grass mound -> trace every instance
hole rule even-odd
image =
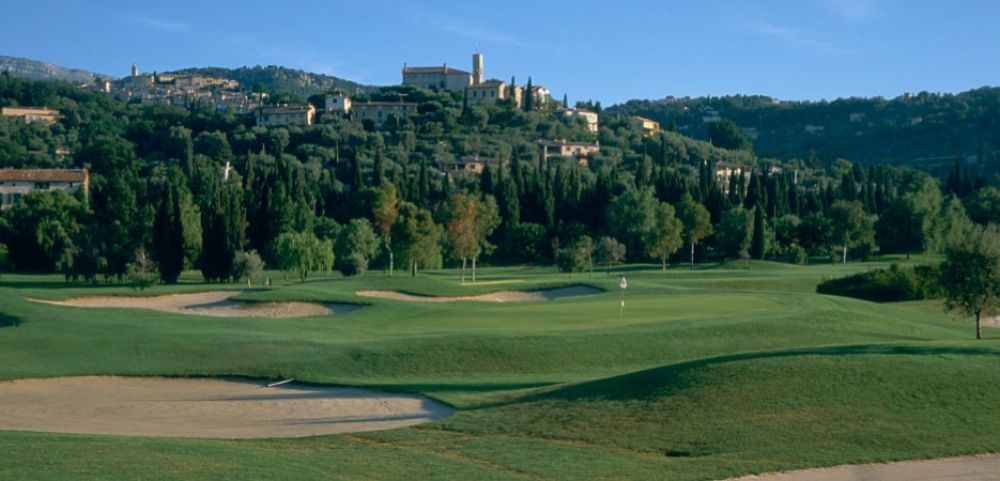
[[[855,345],[739,354],[706,358],[573,385],[527,396],[510,404],[485,408],[477,414],[474,426],[461,416],[443,424],[449,428],[484,434],[538,437],[668,458],[685,458],[683,462],[663,465],[672,478],[723,477],[743,473],[842,463],[845,455],[858,463],[968,453],[992,449],[1000,424],[994,405],[1000,393],[1000,350],[991,347],[891,345]]]

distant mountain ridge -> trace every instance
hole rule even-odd
[[[41,80],[64,81],[74,83],[89,83],[99,78],[105,78],[109,76],[80,69],[68,68],[44,62],[24,58],[5,56],[0,55],[0,72],[6,71],[13,76],[35,80]]]
[[[365,93],[378,88],[333,76],[272,65],[264,67],[258,65],[253,67],[244,66],[237,68],[212,67],[190,68],[175,71],[170,73],[179,74],[192,74],[229,79],[238,81],[243,89],[254,90],[262,87],[265,91],[273,93],[281,92],[290,93],[305,97],[335,90],[341,90],[350,94]]]
[[[366,93],[375,89],[376,87],[329,75],[272,65],[264,67],[259,65],[254,67],[245,66],[237,68],[211,67],[197,67],[178,70],[170,73],[183,74],[193,74],[230,79],[240,82],[241,88],[248,90],[259,88],[272,93],[284,92],[291,93],[304,97],[335,90],[341,90],[351,94]],[[12,76],[34,80],[63,81],[79,84],[91,83],[98,79],[108,78],[112,79],[116,77],[80,69],[70,68],[31,59],[7,56],[0,56],[0,72],[6,71]]]

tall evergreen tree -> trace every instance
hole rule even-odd
[[[754,211],[753,229],[752,233],[750,253],[752,258],[762,260],[766,254],[767,248],[765,217],[761,206],[757,205]]]
[[[523,93],[523,102],[525,111],[532,111],[534,108],[534,101],[532,91],[532,80],[530,76],[529,77]]]
[[[158,265],[161,278],[165,283],[172,284],[176,282],[184,266],[184,236],[179,195],[177,187],[170,181],[166,186],[154,219],[153,228],[153,251],[154,259]]]

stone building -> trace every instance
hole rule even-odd
[[[516,105],[520,105],[521,98],[521,89],[517,87],[513,87],[507,86],[505,82],[494,79],[466,87],[466,98],[469,105],[480,103],[494,104],[498,101],[513,97]]]
[[[297,124],[312,125],[315,117],[315,108],[311,105],[298,105],[294,106],[280,106],[262,107],[256,110],[256,126],[262,126],[284,125]]]
[[[27,124],[36,122],[43,123],[47,125],[53,125],[61,118],[61,114],[58,110],[36,107],[3,107],[0,112],[4,117],[22,117]]]
[[[587,142],[574,142],[563,140],[556,141],[548,140],[540,140],[536,142],[539,147],[543,161],[547,162],[552,157],[558,157],[575,160],[578,165],[583,166],[587,166],[589,156],[600,152],[600,142],[591,143]]]
[[[446,64],[439,67],[435,66],[431,67],[410,67],[404,64],[402,71],[402,85],[413,85],[429,89],[438,90],[456,91],[460,92],[473,83],[473,77],[471,73],[450,67]]]
[[[630,124],[635,128],[642,131],[644,137],[649,137],[656,134],[660,131],[660,124],[653,120],[645,117],[637,116],[630,117]]]
[[[597,113],[583,109],[569,108],[571,109],[563,109],[558,112],[565,118],[581,118],[585,121],[588,131],[596,134],[599,130],[599,117]]]
[[[412,102],[372,101],[350,103],[348,112],[359,120],[369,119],[374,122],[376,126],[381,126],[388,120],[395,117],[400,119],[408,117],[417,113],[417,104]]]

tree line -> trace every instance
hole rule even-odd
[[[581,120],[554,115],[559,105],[467,105],[460,93],[436,92],[408,87],[385,88],[371,94],[374,100],[405,99],[418,102],[418,115],[390,118],[380,125],[325,113],[314,126],[254,127],[252,118],[228,112],[126,104],[60,84],[24,81],[0,74],[0,104],[48,105],[64,111],[64,120],[52,127],[18,125],[5,118],[0,130],[0,167],[57,166],[88,167],[92,179],[90,196],[71,196],[60,191],[31,193],[3,211],[0,239],[7,249],[9,265],[20,271],[58,271],[73,279],[123,279],[154,261],[163,282],[175,282],[184,269],[198,269],[207,281],[251,280],[264,265],[305,280],[311,273],[337,269],[346,275],[363,275],[371,266],[414,274],[447,264],[469,267],[473,281],[480,262],[552,264],[566,271],[592,271],[595,263],[608,269],[621,261],[694,264],[705,259],[774,259],[801,263],[822,258],[842,262],[879,253],[942,252],[971,221],[984,224],[1000,221],[1000,191],[964,171],[959,161],[945,184],[917,170],[888,166],[865,166],[841,159],[813,163],[757,158],[734,130],[716,129],[725,148],[668,131],[647,137],[625,119],[602,115],[600,132],[591,134]],[[601,152],[580,163],[575,158],[542,157],[534,141],[544,139],[600,141]],[[31,146],[37,137],[72,150],[72,157],[59,161],[38,150],[35,157],[2,146]],[[480,175],[448,172],[444,163],[470,154],[491,159]],[[717,162],[740,166],[740,172],[725,179],[717,176]]]

